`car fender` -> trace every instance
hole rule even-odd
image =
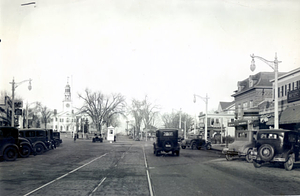
[[[36,141],[38,142],[33,143],[34,149],[37,144],[42,144],[45,149],[48,150],[49,150],[49,149],[45,143],[40,141]]]
[[[3,145],[1,150],[0,148],[0,156],[3,156],[3,153],[7,147],[12,147],[16,148],[17,151],[19,151],[19,147],[15,144],[8,144],[10,143],[6,144],[4,146]]]

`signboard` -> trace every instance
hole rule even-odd
[[[15,109],[15,115],[22,115],[22,109]]]
[[[292,91],[289,91],[287,97],[287,101],[288,103],[300,100],[300,88]]]
[[[15,101],[14,103],[14,107],[17,108],[22,108],[23,106],[23,101]]]

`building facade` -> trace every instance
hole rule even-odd
[[[300,130],[300,68],[297,68],[278,77],[278,100],[279,128],[282,128],[294,130]],[[261,105],[260,110],[261,119],[261,123],[267,126],[273,126],[274,122],[274,104],[271,102],[266,102],[265,104]],[[273,92],[275,92],[274,88],[275,84],[274,78],[272,81],[273,86]]]
[[[68,81],[66,87],[65,85],[64,99],[62,102],[62,111],[58,112],[55,108],[52,120],[52,129],[57,131],[60,132],[73,132],[73,133],[77,132],[77,130],[76,125],[78,120],[76,116],[76,113],[73,107],[73,105],[71,93],[71,87],[69,84],[69,82]]]

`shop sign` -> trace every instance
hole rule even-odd
[[[288,92],[287,101],[288,103],[300,100],[300,88],[292,91],[290,91]]]

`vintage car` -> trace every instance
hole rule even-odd
[[[103,138],[101,134],[99,136],[96,134],[95,133],[93,139],[92,137],[92,142],[101,142],[99,143],[103,142]]]
[[[31,153],[35,154],[35,152],[31,143],[31,142],[24,138],[19,137],[19,133],[17,128],[11,127],[0,127],[0,156],[3,156],[4,160],[9,161],[15,161],[18,156],[23,157],[28,157]]]
[[[59,144],[62,144],[62,139],[60,137],[60,132],[55,132],[54,130],[53,135],[53,139],[55,143],[56,148],[57,147],[61,145]]]
[[[172,152],[173,156],[175,153],[178,157],[180,153],[180,144],[178,141],[178,130],[176,129],[158,129],[156,132],[156,140],[153,144],[153,151],[156,156],[157,156],[163,152],[167,153]]]
[[[187,147],[189,147],[194,150],[195,149],[201,150],[199,149],[204,148],[207,150],[210,150],[211,148],[211,142],[207,141],[205,141],[202,135],[189,135],[191,136],[187,136],[189,137],[181,141],[181,148],[184,149]]]
[[[45,151],[54,148],[53,144],[51,140],[51,131],[40,128],[31,128],[29,129],[20,129],[19,132],[19,136],[27,139],[30,140],[30,141],[35,149],[36,153],[37,154],[41,154]]]
[[[236,133],[235,140],[234,142],[228,145],[228,147],[223,148],[222,153],[225,154],[227,160],[229,161],[233,160],[234,157],[245,157],[245,158],[248,163],[252,163],[252,159],[250,155],[250,153],[253,148],[255,144],[255,141],[257,130],[252,130],[254,131],[248,130],[238,130]]]
[[[297,131],[288,130],[280,129],[263,129],[258,131],[257,138],[255,146],[251,152],[254,167],[258,168],[262,166],[262,164],[269,162],[274,163],[279,163],[280,165],[284,165],[284,168],[289,171],[293,169],[294,162],[300,161],[299,153],[300,137],[300,133]]]

